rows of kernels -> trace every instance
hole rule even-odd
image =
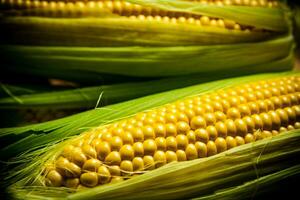
[[[14,9],[24,9],[24,15],[36,15],[52,17],[70,17],[93,16],[100,16],[106,13],[116,14],[122,16],[126,16],[133,20],[144,20],[162,23],[183,24],[188,24],[202,26],[207,26],[219,28],[224,28],[236,30],[242,30],[249,31],[252,27],[243,27],[232,20],[220,19],[212,18],[207,16],[187,15],[186,13],[174,12],[166,12],[166,11],[148,7],[145,7],[127,2],[121,1],[99,1],[77,2],[52,1],[26,0],[17,0],[16,2],[12,0],[3,0],[2,4],[8,5]]]
[[[210,5],[225,6],[235,5],[238,6],[244,6],[261,7],[270,7],[268,8],[278,7],[279,3],[275,0],[186,0],[188,1],[199,2],[206,5],[206,4]]]
[[[54,1],[48,0],[50,1],[28,0],[2,0],[0,4],[6,4],[13,8],[36,8],[49,6],[53,9],[61,10],[66,9],[76,9],[75,7],[80,10],[86,7],[92,10],[102,8],[106,8],[114,12],[119,14],[123,13],[130,14],[140,14],[138,13],[148,14],[152,13],[155,14],[159,14],[160,10],[156,8],[145,7],[135,4],[130,3],[122,0],[112,0],[104,1],[106,0],[96,1],[78,1],[74,2],[70,1],[71,2],[60,0],[62,1]],[[278,7],[278,2],[273,0],[193,0],[194,2],[198,2],[202,4],[205,4],[221,6],[235,5],[242,6],[265,7]]]
[[[89,187],[109,182],[113,178],[120,176],[127,178],[134,173],[154,169],[172,161],[178,161],[191,160],[214,155],[240,145],[276,135],[282,132],[300,127],[300,111],[299,78],[292,77],[247,84],[234,88],[219,91],[209,94],[189,98],[172,103],[148,112],[139,113],[133,117],[87,133],[72,144],[66,147],[56,163],[56,169],[47,174],[48,181],[54,186],[63,184],[68,187],[74,183],[82,184]],[[120,173],[115,173],[117,167]]]

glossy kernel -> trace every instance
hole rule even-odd
[[[234,122],[236,127],[237,133],[237,135],[242,136],[243,136],[248,132],[247,125],[242,119],[236,119]]]
[[[191,123],[191,128],[194,130],[201,128],[206,128],[206,119],[205,121],[204,117],[200,116],[196,116],[192,118]]]
[[[112,151],[112,152],[108,154],[108,155],[105,159],[105,163],[112,165],[119,165],[121,161],[121,157],[119,153],[120,152],[114,151]]]
[[[236,135],[237,131],[236,125],[235,124],[233,120],[229,119],[225,121],[225,124],[227,128],[227,135],[234,136]]]
[[[154,125],[154,130],[156,137],[165,137],[166,135],[166,129],[164,125],[164,124],[159,123]]]
[[[199,158],[198,157],[198,152],[195,146],[196,145],[190,144],[188,144],[185,150],[187,160],[191,160]]]
[[[144,154],[147,155],[153,155],[154,153],[157,149],[157,147],[155,141],[152,139],[147,139],[149,140],[145,140],[143,144],[144,150]]]
[[[201,158],[207,157],[207,147],[205,143],[201,142],[196,142],[195,145],[196,148],[198,153],[198,157]]]
[[[122,161],[120,165],[121,173],[121,174],[126,175],[131,173],[132,171],[133,173],[133,166],[132,162],[128,160],[123,160],[125,161]]]
[[[209,134],[207,130],[205,129],[198,129],[195,131],[196,141],[200,141],[204,143],[207,143],[209,139]]]
[[[237,146],[237,144],[235,138],[231,137],[232,136],[227,136],[226,138],[227,148],[230,149]]]
[[[144,137],[145,140],[150,139],[155,139],[155,133],[153,128],[151,127],[153,126],[148,126],[150,125],[146,126],[145,126],[142,128]]]
[[[248,133],[245,137],[245,143],[250,143],[255,141],[255,139],[253,135],[253,134]]]
[[[84,163],[83,168],[83,170],[94,172],[96,172],[99,167],[101,166],[101,162],[97,159],[93,159],[93,158],[88,160]]]
[[[144,140],[144,136],[142,128],[137,127],[132,130],[132,135],[135,142],[143,142]]]
[[[89,145],[85,145],[82,147],[82,151],[87,157],[92,158],[97,158],[97,153],[94,147],[93,147]]]
[[[111,176],[110,172],[108,168],[104,166],[100,166],[98,169],[98,177],[99,181],[101,184],[108,183],[110,181],[111,177]]]
[[[196,135],[194,131],[190,130],[187,134],[188,143],[195,143],[196,141]]]
[[[167,137],[166,140],[166,144],[167,150],[176,151],[177,149],[177,141],[175,137],[169,136],[171,137]]]
[[[145,169],[150,170],[155,168],[155,162],[152,156],[145,156],[143,157],[144,165]]]
[[[134,148],[130,145],[123,145],[120,150],[119,152],[122,160],[132,160],[134,156]]]
[[[85,173],[80,176],[80,180],[81,184],[85,185],[83,186],[91,187],[95,187],[98,183],[98,174],[95,172],[87,172],[89,173]]]
[[[108,142],[103,141],[103,142],[98,143],[95,147],[97,154],[99,159],[103,161],[107,155],[111,152],[111,150],[110,146]]]
[[[177,146],[178,149],[185,149],[188,144],[188,139],[186,135],[181,134],[176,136]]]
[[[204,116],[204,118],[206,122],[206,123],[209,127],[209,125],[214,125],[216,122],[216,118],[214,114],[215,113],[206,113]]]
[[[176,136],[177,134],[177,129],[175,125],[173,124],[169,124],[171,123],[167,124],[166,125],[166,136]]]
[[[153,157],[154,159],[156,169],[157,168],[162,166],[166,164],[166,162],[167,162],[165,153],[162,151],[156,151]]]
[[[190,129],[190,127],[188,123],[184,122],[179,122],[176,124],[177,128],[177,134],[186,134]]]
[[[123,144],[123,143],[122,139],[118,136],[115,136],[111,138],[110,141],[110,146],[112,151],[119,151]]]
[[[227,144],[225,139],[221,137],[218,137],[215,141],[216,149],[217,147],[217,152],[220,153],[227,150]]]
[[[134,155],[137,156],[144,156],[144,146],[142,142],[137,142],[133,144]]]
[[[218,132],[216,128],[214,127],[216,126],[208,126],[206,129],[207,132],[209,136],[210,141],[211,140],[215,140],[218,136]]]
[[[166,145],[167,147],[166,143],[166,139],[163,137],[157,137],[155,140],[156,146],[157,144],[157,149],[160,150],[165,151],[166,149]]]
[[[166,151],[165,155],[166,157],[166,161],[167,163],[174,162],[178,160],[177,158],[177,154],[175,152],[171,151]]]
[[[62,177],[56,170],[52,170],[47,174],[47,178],[50,182],[50,185],[56,187],[58,187],[62,185],[63,178]]]
[[[140,171],[144,170],[144,160],[140,157],[135,157],[132,161],[133,167],[133,171]]]
[[[236,136],[235,138],[237,146],[239,146],[245,144],[245,142],[244,138],[240,136]]]
[[[217,154],[217,147],[215,143],[216,142],[210,141],[209,140],[206,146],[207,146],[207,156],[213,156],[213,155]]]

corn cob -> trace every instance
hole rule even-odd
[[[12,30],[6,39],[12,39],[10,42],[28,44],[43,44],[43,37],[48,40],[45,44],[59,45],[63,44],[95,46],[127,46],[131,44],[140,45],[140,44],[155,45],[172,45],[217,44],[253,41],[264,39],[266,36],[273,35],[272,32],[283,32],[287,30],[284,23],[281,27],[257,27],[246,24],[243,25],[229,19],[224,19],[218,16],[212,17],[195,12],[188,13],[186,10],[180,9],[180,5],[185,5],[189,7],[198,6],[198,3],[192,2],[176,1],[172,3],[169,9],[161,9],[160,7],[164,8],[165,4],[156,4],[152,7],[144,5],[143,1],[136,1],[142,5],[137,4],[133,4],[128,1],[91,1],[85,2],[43,1],[7,1],[3,1],[3,6],[8,8],[8,17],[10,12],[17,17],[11,17],[4,19],[4,25],[7,26],[7,31]],[[83,32],[77,28],[90,28],[95,34],[91,33],[80,36],[75,36]],[[66,36],[62,32],[64,29],[71,33],[76,34]],[[91,16],[96,16],[98,19],[84,19]],[[29,16],[42,16],[42,18],[32,18]],[[277,7],[273,0],[270,5]],[[59,21],[50,17],[60,17]],[[274,8],[276,14],[280,16],[277,9]],[[76,18],[85,17],[79,20],[71,18]],[[15,30],[19,26],[23,29]],[[212,7],[221,6],[212,4]],[[23,36],[28,36],[25,41]],[[120,31],[123,36],[123,38],[120,37]],[[199,6],[204,6],[201,2]],[[28,17],[18,17],[23,15]],[[211,33],[208,38],[207,33]],[[6,9],[3,14],[6,15]],[[137,38],[135,34],[139,34]],[[93,38],[92,42],[89,38]]]
[[[251,83],[201,96],[197,96],[178,101],[162,107],[139,114],[125,120],[102,127],[96,128],[69,142],[62,152],[58,154],[54,161],[45,165],[45,184],[49,186],[82,187],[80,186],[93,187],[104,184],[125,179],[133,175],[157,168],[174,161],[183,161],[212,156],[237,146],[274,136],[286,131],[300,128],[299,116],[300,112],[299,101],[299,87],[300,81],[299,77],[286,77],[282,78]]]
[[[133,77],[164,77],[218,71],[226,73],[228,69],[238,68],[241,73],[245,67],[251,70],[253,65],[264,65],[286,58],[293,49],[293,39],[290,35],[290,22],[287,10],[284,4],[276,1],[211,1],[203,2],[171,0],[161,1],[154,0],[150,1],[131,0],[125,1],[87,1],[83,2],[71,1],[13,1],[3,0],[1,12],[3,16],[1,22],[2,29],[0,40],[0,50],[3,57],[3,63],[10,72],[20,72],[64,79],[87,80],[101,80],[101,76],[117,75]],[[291,65],[281,65],[287,69],[291,68]]]
[[[27,163],[19,168],[13,169],[5,179],[8,185],[12,184],[9,190],[15,195],[25,198],[33,198],[57,197],[65,197],[75,190],[62,187],[44,187],[45,181],[51,184],[47,177],[50,171],[60,171],[55,165],[56,161],[62,154],[67,146],[74,145],[84,139],[86,144],[91,141],[85,140],[91,136],[99,136],[99,131],[107,129],[113,129],[113,127],[142,116],[166,108],[171,108],[175,105],[179,106],[183,101],[186,106],[192,98],[202,102],[201,107],[209,109],[210,104],[217,105],[218,100],[209,103],[209,96],[215,97],[219,94],[225,97],[227,93],[231,94],[225,98],[221,102],[229,101],[229,107],[225,107],[227,118],[224,122],[233,121],[234,125],[239,130],[233,135],[227,131],[227,138],[238,146],[234,148],[226,145],[228,150],[220,154],[217,147],[217,155],[186,162],[170,163],[166,166],[146,173],[137,177],[131,175],[143,173],[152,168],[159,167],[165,163],[153,162],[154,166],[133,172],[121,170],[121,176],[115,176],[111,179],[132,179],[120,184],[104,184],[101,188],[89,189],[89,192],[78,192],[69,198],[100,198],[111,198],[124,196],[116,192],[118,187],[124,194],[137,188],[150,186],[156,192],[152,194],[151,189],[140,193],[132,193],[127,197],[137,199],[143,195],[159,197],[179,198],[193,195],[188,191],[199,191],[201,195],[205,194],[209,191],[214,191],[217,185],[223,187],[229,180],[226,176],[221,176],[220,169],[229,176],[233,174],[235,178],[229,178],[231,183],[239,184],[238,180],[246,181],[257,176],[257,170],[253,170],[253,160],[258,155],[261,162],[256,162],[260,175],[267,174],[291,165],[295,159],[282,159],[299,152],[299,131],[295,130],[288,134],[281,134],[271,139],[266,139],[243,145],[241,141],[248,141],[250,135],[257,140],[284,131],[298,127],[298,113],[287,111],[298,109],[299,105],[293,96],[297,96],[298,92],[299,77],[297,73],[279,74],[261,75],[225,80],[159,94],[111,106],[101,110],[95,110],[76,116],[44,124],[12,129],[0,129],[0,138],[3,144],[3,136],[24,136],[22,140],[1,149],[1,155],[13,155],[12,151],[16,154],[20,152],[28,152],[17,157]],[[231,111],[235,109],[231,104],[242,110],[244,106],[232,99],[237,99],[247,104],[254,104],[259,105],[258,114],[250,115],[237,119],[230,120],[229,116],[233,116]],[[75,134],[80,133],[85,126],[94,126],[98,124],[108,123],[112,120],[119,119],[144,109],[152,109],[118,122],[98,127],[84,133],[80,136],[50,147],[49,144],[56,142]],[[256,121],[252,132],[247,128],[247,134],[243,135],[242,129],[234,123],[251,118],[256,119],[256,115],[263,119],[263,123],[258,123],[259,127],[255,127]],[[273,117],[271,121],[266,118],[274,113],[281,113],[281,109],[290,113],[286,115],[280,114],[280,122]],[[207,125],[204,132],[215,128],[223,121],[218,121],[213,125]],[[101,161],[101,167],[115,168],[105,161]],[[210,147],[219,143],[209,138],[210,142],[204,145]],[[187,191],[179,194],[173,189],[178,186]],[[29,153],[31,148],[35,149],[44,145],[48,147]],[[192,138],[190,134],[178,133],[177,136]],[[177,144],[176,147],[187,156],[185,149]],[[194,180],[190,178],[191,173],[197,175],[197,179]],[[183,180],[173,177],[180,174],[184,176]],[[188,146],[199,144],[201,139],[193,143],[189,143]],[[160,193],[162,184],[163,183],[166,193]],[[171,103],[154,109],[152,107],[162,105],[169,102]],[[222,112],[216,110],[214,116],[222,116],[217,114]],[[254,94],[256,99],[246,99]],[[209,117],[210,113],[204,113],[203,117]],[[207,176],[200,172],[204,170],[208,172]],[[187,158],[192,159],[192,154],[188,154]],[[235,96],[231,97],[236,91],[240,91]],[[192,121],[188,117],[190,127]],[[212,109],[219,109],[214,105]],[[208,183],[206,179],[211,175]],[[274,102],[272,107],[269,101]],[[236,175],[242,172],[241,177]],[[75,147],[78,151],[81,147]],[[148,159],[152,155],[146,155]],[[73,159],[68,163],[74,163]],[[147,137],[151,135],[142,134]],[[247,102],[243,101],[244,96]],[[158,150],[159,154],[163,150]],[[170,154],[165,151],[165,155]],[[64,179],[63,184],[67,184]],[[158,179],[161,184],[157,184]]]

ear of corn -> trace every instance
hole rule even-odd
[[[258,76],[252,76],[241,79],[231,79],[190,87],[135,100],[124,114],[128,117],[134,110],[140,101],[144,104],[148,102],[151,109],[144,113],[140,113],[117,123],[109,122],[107,126],[101,126],[88,131],[73,139],[35,151],[26,153],[19,156],[18,160],[26,159],[26,164],[14,170],[8,179],[14,179],[11,183],[18,182],[10,188],[13,193],[19,190],[24,191],[29,198],[33,195],[37,197],[42,194],[52,196],[61,195],[72,199],[93,198],[124,198],[124,194],[130,194],[127,199],[138,199],[145,195],[154,198],[192,197],[198,194],[207,195],[224,185],[237,184],[251,180],[259,174],[263,175],[274,173],[287,167],[297,165],[297,161],[289,160],[288,157],[298,155],[300,150],[298,146],[300,134],[298,130],[276,136],[280,132],[299,128],[299,74],[290,72],[289,74],[274,74]],[[136,146],[131,150],[133,142],[139,143],[134,135],[134,131],[122,132],[127,122],[135,120],[132,128],[137,128],[138,121],[142,123],[142,147],[144,151],[142,161],[145,166],[140,169],[133,168],[139,160],[133,161],[132,157],[139,156]],[[111,176],[113,180],[131,179],[123,183],[107,185],[77,192],[73,194],[67,194],[73,189],[61,188],[56,190],[50,187],[49,192],[45,191],[49,187],[44,185],[73,187],[79,184],[91,187],[110,182]],[[65,134],[59,136],[63,139],[72,132],[75,134],[76,130],[84,125],[102,122],[80,118],[82,122],[76,127],[77,122],[73,121],[71,126],[65,124],[60,131]],[[47,130],[40,125],[9,130],[14,134],[23,134],[28,130]],[[195,160],[186,162],[171,164],[138,177],[131,176],[162,166],[174,160]],[[164,134],[160,128],[153,130],[156,122],[151,123],[151,117],[161,121],[161,126],[169,127]],[[178,100],[174,103],[153,109],[153,105],[160,106],[164,94],[168,98],[167,102]],[[59,123],[56,123],[56,129],[47,134],[54,142],[58,140],[57,133]],[[132,191],[143,187],[150,187],[152,192],[146,190],[131,195]],[[0,151],[10,150],[16,152],[17,142]],[[223,120],[227,129],[217,129],[217,124]],[[177,120],[175,114],[182,108],[185,113]],[[35,141],[51,142],[42,136],[37,136]],[[121,174],[116,174],[111,171],[113,166],[119,166],[117,170],[121,170]],[[164,139],[166,137],[166,149],[162,148],[159,138]],[[31,148],[39,147],[42,143],[36,144],[31,136]],[[268,137],[272,138],[245,145],[241,145]],[[2,129],[2,136],[8,135],[9,129]],[[190,129],[195,134],[196,138],[187,135]],[[223,176],[240,172],[241,176]],[[106,152],[105,142],[112,149]],[[180,100],[188,94],[193,96]],[[165,113],[165,117],[159,115],[160,111]],[[119,109],[124,105],[120,104],[115,107]],[[91,119],[91,112],[85,115]],[[180,190],[173,189],[185,185]],[[257,158],[253,169],[253,160]],[[253,123],[246,121],[249,117]],[[119,121],[122,114],[118,113]],[[154,105],[150,103],[157,99]],[[115,116],[109,116],[113,121]],[[182,175],[183,179],[176,178]],[[106,115],[102,112],[102,118]],[[208,137],[204,137],[207,131]],[[162,185],[157,184],[158,180]],[[212,156],[208,158],[201,157]]]
[[[43,199],[46,197],[49,199],[66,198],[75,199],[96,199],[100,198],[111,199],[130,199],[153,198],[170,199],[198,197],[200,199],[223,199],[227,197],[242,198],[246,195],[253,194],[256,197],[262,190],[262,186],[270,184],[270,181],[275,181],[290,176],[299,174],[300,164],[290,162],[288,158],[299,155],[299,131],[292,131],[292,132],[279,135],[273,138],[259,141],[252,144],[246,144],[208,158],[194,160],[185,162],[171,163],[166,166],[132,178],[123,182],[110,184],[94,188],[89,188],[76,191],[72,189],[40,186],[25,186],[29,178],[27,177],[21,181],[10,187],[9,191],[15,198],[28,199]],[[34,166],[23,168],[22,173],[32,174],[32,168],[38,166],[37,160]],[[259,190],[254,194],[257,188],[257,183],[260,184]],[[44,157],[39,163],[44,161]]]
[[[92,46],[96,47],[103,46],[140,46],[144,45],[151,46],[177,46],[201,44],[205,45],[212,44],[224,44],[260,41],[265,39],[274,37],[275,33],[253,32],[254,33],[240,32],[235,32],[224,30],[217,28],[207,28],[208,30],[203,29],[196,26],[191,26],[187,28],[180,24],[175,26],[168,27],[165,23],[157,23],[137,20],[130,24],[131,19],[108,18],[98,19],[60,19],[29,17],[14,17],[6,19],[1,25],[6,27],[5,32],[0,33],[5,40],[0,43],[10,43],[30,45],[71,46]],[[92,26],[93,31],[87,35],[86,30]],[[138,35],[140,36],[132,39],[132,35]],[[122,27],[126,30],[118,30]],[[137,29],[142,25],[141,30]],[[127,28],[128,24],[132,25]],[[73,35],[68,34],[70,31]]]
[[[3,64],[12,72],[22,72],[51,77],[72,79],[77,81],[88,80],[88,81],[101,79],[101,76],[152,77],[187,75],[197,73],[212,72],[225,73],[230,69],[239,69],[237,75],[241,74],[244,68],[253,69],[249,66],[267,64],[285,58],[293,50],[293,40],[290,28],[290,12],[283,3],[275,1],[268,1],[249,3],[221,2],[221,6],[216,3],[205,4],[198,2],[175,0],[158,1],[154,0],[149,1],[133,0],[124,2],[114,1],[63,2],[45,1],[5,1],[1,11],[3,15],[1,22],[3,29],[0,34],[1,45],[0,50],[4,58]],[[285,65],[287,70],[292,65]],[[279,66],[273,70],[278,70]],[[269,71],[261,69],[265,72]]]
[[[52,1],[46,8],[40,7],[41,13],[34,13],[34,2],[29,0],[30,5],[22,7],[16,11],[21,13],[30,10],[26,17],[5,17],[3,21],[2,25],[6,27],[2,33],[6,39],[12,38],[9,42],[31,44],[67,45],[92,46],[114,46],[147,45],[172,46],[177,45],[212,44],[247,42],[264,39],[277,33],[288,32],[288,24],[283,8],[272,8],[229,6],[203,5],[199,2],[177,1],[137,1],[128,1],[133,16],[146,16],[142,19],[129,17],[126,8],[126,4],[119,4],[121,11],[115,12],[116,2],[112,1],[106,1],[101,4],[103,8],[96,12],[100,15],[95,18],[89,17],[91,7],[87,4],[80,2],[74,5],[75,9],[83,9],[77,12],[86,12],[88,16],[65,19],[64,13],[68,13],[68,6],[65,2],[60,2],[63,6]],[[263,31],[251,31],[251,33],[240,31],[230,31],[226,25],[226,21],[223,21],[223,28],[214,25],[208,21],[207,26],[200,18],[199,22],[204,26],[199,27],[196,23],[189,23],[188,18],[197,20],[202,16],[207,16],[213,19],[229,20],[233,21],[233,26],[236,22],[244,26],[250,26]],[[178,19],[175,23],[163,20],[164,15],[170,18]],[[51,18],[51,12],[54,12],[54,16],[59,19]],[[12,7],[18,8],[17,4],[13,3]],[[38,17],[29,17],[36,14]],[[148,20],[147,16],[151,16],[152,18]],[[153,18],[158,15],[161,18]],[[92,31],[86,32],[87,28]],[[134,5],[138,5],[138,10]],[[18,27],[22,28],[16,31]],[[150,10],[147,12],[143,9]],[[105,4],[108,2],[110,6]],[[93,6],[97,9],[97,5]],[[47,17],[39,17],[44,15]],[[59,40],[59,44],[55,43]]]

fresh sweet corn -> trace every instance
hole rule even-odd
[[[255,0],[250,2],[211,1],[207,5],[203,2],[182,1],[166,2],[120,1],[76,1],[72,2],[64,1],[55,1],[51,0],[47,1],[27,0],[13,1],[5,0],[1,2],[4,17],[3,24],[6,28],[4,33],[8,36],[2,42],[7,43],[37,45],[53,45],[92,46],[121,46],[136,45],[165,46],[205,44],[222,44],[257,41],[262,40],[287,31],[287,26],[285,22],[281,24],[275,23],[274,19],[284,20],[277,1],[266,1],[259,3]],[[253,8],[274,9],[270,12],[277,16],[265,24],[256,26],[253,22],[244,21],[237,17],[229,16],[221,11],[215,13],[214,7],[221,8],[225,10],[232,5],[235,6],[244,6],[240,8],[245,10],[247,16],[247,7]],[[198,6],[203,6],[204,11],[198,11]],[[92,30],[82,34],[85,28]],[[209,10],[211,6],[213,11]],[[67,36],[65,31],[69,32]],[[19,25],[20,29],[16,30]],[[188,8],[193,11],[185,9]]]
[[[127,179],[134,175],[143,173],[148,170],[152,170],[174,161],[184,161],[211,156],[241,145],[277,135],[286,131],[300,128],[300,95],[300,79],[297,75],[243,84],[239,86],[225,89],[199,96],[190,97],[144,112],[139,113],[127,119],[104,126],[99,127],[84,133],[77,138],[70,140],[61,152],[50,162],[46,163],[43,170],[44,184],[57,187],[63,186],[72,188],[93,187],[111,182]]]
[[[115,1],[69,1],[3,0],[0,4],[0,11],[1,15],[0,26],[4,29],[0,33],[0,53],[3,57],[2,62],[8,73],[22,73],[82,82],[95,82],[107,76],[112,79],[134,77],[165,77],[200,74],[204,77],[215,75],[215,70],[220,74],[241,75],[245,72],[252,73],[257,73],[257,68],[261,72],[286,70],[292,68],[292,54],[294,43],[291,33],[289,11],[283,2],[265,0],[261,1],[254,0],[248,1],[184,1],[180,0],[148,1],[137,0]]]

